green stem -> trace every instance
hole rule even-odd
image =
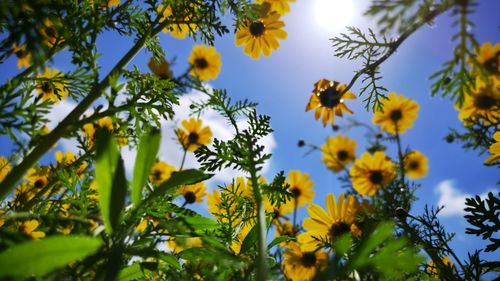
[[[267,276],[267,258],[266,235],[267,229],[266,222],[264,206],[262,200],[262,196],[255,168],[253,167],[250,172],[251,179],[253,190],[254,196],[257,206],[258,245],[257,281],[265,281]],[[250,166],[255,167],[255,165]]]
[[[293,232],[294,234],[298,233],[298,227],[296,232],[296,221],[298,206],[298,199],[296,198],[294,198],[294,204],[293,221]]]
[[[187,149],[184,149],[183,157],[181,163],[179,170],[180,171],[182,171],[183,167],[184,166],[187,153]]]

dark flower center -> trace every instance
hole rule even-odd
[[[326,89],[320,92],[319,99],[320,99],[320,103],[325,107],[332,108],[338,105],[341,101],[341,96],[342,98],[341,92],[340,92],[332,86],[331,86]]]
[[[162,174],[162,172],[158,170],[156,170],[153,174],[154,179],[157,180],[161,180]]]
[[[332,240],[343,235],[344,234],[349,232],[350,230],[350,225],[344,222],[336,222],[331,226],[329,234],[332,239]]]
[[[303,253],[301,260],[302,265],[305,267],[313,267],[316,263],[316,255],[313,253],[315,252],[307,252]]]
[[[347,159],[348,157],[348,152],[344,150],[340,150],[337,152],[337,156],[338,160],[343,161]]]
[[[34,188],[41,188],[45,186],[45,181],[43,179],[39,179],[35,181],[34,184]]]
[[[497,52],[493,57],[488,60],[484,62],[484,66],[487,71],[494,74],[500,74],[498,70],[498,57],[500,56],[500,52]]]
[[[394,110],[392,111],[391,111],[390,115],[390,119],[395,122],[399,121],[402,117],[402,113],[401,110]]]
[[[300,188],[294,187],[290,189],[290,191],[292,194],[294,198],[298,198],[301,194],[301,190],[299,189]]]
[[[46,27],[45,30],[46,35],[51,38],[57,37],[56,36],[56,32],[54,28],[50,27]]]
[[[494,99],[490,96],[486,94],[481,94],[477,96],[474,101],[474,105],[478,108],[483,110],[487,110],[494,106],[495,104],[495,99]]]
[[[195,58],[194,64],[195,68],[202,69],[204,69],[208,67],[208,63],[205,58],[197,58],[196,60]]]
[[[251,23],[249,29],[250,27],[250,32],[253,36],[257,37],[261,36],[264,32],[265,31],[265,27],[263,23],[260,21],[256,21]]]
[[[418,161],[410,161],[408,166],[409,170],[416,170],[418,169],[420,165]]]
[[[22,58],[26,57],[27,53],[24,49],[19,49],[19,50],[15,52],[16,57],[18,58]]]
[[[372,171],[369,177],[370,182],[374,184],[381,184],[383,179],[383,175],[382,175],[381,171]]]
[[[196,196],[193,192],[189,191],[185,193],[184,196],[185,201],[187,204],[191,204],[195,202],[196,200]]]
[[[197,143],[198,139],[199,139],[199,135],[197,133],[193,132],[191,132],[188,136],[188,141],[190,144],[194,144]]]
[[[48,93],[52,92],[53,88],[51,84],[48,82],[46,81],[42,83],[41,88],[43,92]]]

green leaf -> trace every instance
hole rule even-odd
[[[142,192],[143,188],[146,183],[152,167],[155,162],[156,156],[158,152],[160,146],[161,134],[159,130],[155,129],[143,135],[140,140],[134,168],[132,183],[132,200],[133,204],[137,206],[140,202],[142,197]]]
[[[242,243],[240,251],[240,254],[247,253],[250,251],[253,246],[257,243],[258,235],[258,224],[255,224],[245,237]]]
[[[277,237],[267,246],[268,250],[269,250],[276,245],[280,244],[280,243],[292,240],[296,240],[295,239],[294,237],[286,236],[280,236],[278,237]]]
[[[102,246],[102,241],[98,238],[70,235],[72,236],[54,236],[39,240],[34,240],[13,246],[0,254],[0,277],[29,277],[33,275],[40,277],[56,269],[83,258],[96,252]]]
[[[117,145],[111,134],[105,130],[101,130],[97,132],[96,143],[96,167],[95,171],[98,190],[100,207],[106,230],[110,235],[118,225],[120,220],[120,215],[125,203],[125,199],[127,188],[127,183],[125,175],[124,165]]]
[[[217,229],[220,225],[215,221],[209,218],[201,216],[193,216],[191,217],[184,217],[183,219],[196,230],[199,231],[204,231]]]
[[[150,275],[155,273],[147,267],[144,263],[135,263],[130,266],[127,267],[120,271],[120,272],[117,278],[117,281],[123,281],[140,280],[144,280],[145,275]]]
[[[164,254],[160,253],[158,257],[159,259],[164,261],[176,269],[180,270],[181,268],[181,266],[178,260],[174,255],[170,254]]]
[[[201,171],[193,169],[184,170],[172,173],[171,177],[157,188],[155,190],[148,198],[149,201],[164,194],[173,191],[174,188],[181,185],[185,185],[194,184],[208,179],[212,177],[212,174],[206,174]]]

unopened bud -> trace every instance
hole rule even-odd
[[[401,220],[405,220],[408,214],[406,210],[401,207],[398,207],[395,211],[395,213],[396,217],[400,219]]]
[[[298,141],[298,147],[302,147],[305,146],[305,141],[301,139],[301,140]]]

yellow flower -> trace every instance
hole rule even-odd
[[[13,46],[13,51],[16,56],[18,59],[17,65],[18,69],[20,69],[24,67],[27,68],[30,66],[31,54],[26,51],[26,45],[24,45],[18,46],[18,45],[14,43]]]
[[[241,250],[241,247],[245,238],[255,225],[255,221],[251,221],[249,222],[245,222],[237,234],[235,240],[232,241],[231,248],[235,254],[240,254]]]
[[[207,195],[206,190],[205,184],[202,182],[200,182],[195,184],[182,186],[177,190],[177,194],[179,195],[183,195],[185,200],[186,205],[187,204],[200,203],[203,201],[203,197]]]
[[[248,21],[240,27],[236,33],[236,37],[235,42],[236,46],[244,45],[244,52],[254,59],[258,59],[262,53],[266,56],[270,56],[271,52],[278,49],[279,45],[278,39],[286,39],[287,33],[282,29],[285,25],[284,22],[279,20],[280,15],[277,13],[269,13],[268,15],[253,22]]]
[[[12,169],[12,167],[9,162],[5,157],[1,156],[0,157],[0,182],[2,182]]]
[[[251,198],[253,199],[253,195],[251,186],[245,182],[245,177],[237,177],[232,184],[228,185],[224,191],[220,192],[215,188],[212,193],[208,194],[208,211],[218,219],[222,222],[227,223],[228,221],[228,217],[232,217],[232,226],[235,227],[240,223],[243,218],[249,216],[246,214],[240,214],[242,215],[234,218],[234,212],[236,208],[236,204],[232,204],[224,206],[221,206],[222,202],[222,196],[229,199],[237,200],[234,195],[235,193],[239,196]]]
[[[121,0],[108,0],[107,3],[108,8],[115,7],[113,6],[117,6],[119,5]]]
[[[150,177],[150,181],[155,185],[158,185],[164,182],[170,178],[171,174],[175,171],[175,167],[166,163],[162,161],[158,161],[153,165],[152,170]]]
[[[429,260],[429,261],[427,264],[426,270],[429,274],[430,275],[436,279],[440,279],[439,273],[440,273],[438,269],[434,263],[433,260]],[[442,261],[445,267],[452,269],[454,266],[453,262],[451,260],[448,256],[446,256],[442,258]]]
[[[284,215],[292,212],[294,208],[295,203],[294,200],[290,200],[284,203],[281,203],[280,207],[278,208],[272,204],[268,197],[264,197],[263,200],[264,208],[267,213],[271,213],[273,217],[274,218],[278,218],[283,216]]]
[[[57,162],[59,165],[68,166],[72,164],[76,161],[76,156],[73,152],[69,151],[65,152],[64,154],[60,151],[56,151],[55,154],[55,158]]]
[[[328,254],[322,250],[313,251],[295,242],[290,242],[285,248],[283,263],[283,270],[287,278],[293,281],[308,281],[313,280],[317,272],[325,268],[328,262]]]
[[[44,25],[40,31],[41,34],[44,38],[45,42],[47,46],[52,47],[58,43],[62,43],[64,40],[57,30],[55,24],[48,18],[44,20]]]
[[[293,201],[297,203],[297,207],[300,207],[308,203],[311,203],[315,193],[312,190],[314,183],[310,179],[309,174],[305,173],[302,174],[301,172],[296,170],[289,171],[289,173],[285,183],[290,186],[288,190],[294,197]]]
[[[33,219],[34,220],[25,221],[19,224],[18,225],[18,229],[25,234],[30,236],[35,239],[41,238],[45,237],[45,233],[41,231],[35,231],[38,227],[39,226],[39,222],[37,220]]]
[[[161,79],[168,79],[173,77],[172,71],[170,69],[170,65],[163,56],[160,58],[159,62],[155,61],[152,56],[148,62],[148,66],[152,73],[159,77]]]
[[[197,77],[198,79],[206,81],[207,80],[216,79],[221,70],[222,61],[219,54],[214,47],[210,46],[202,45],[197,45],[193,47],[188,62],[191,66],[190,75]]]
[[[48,167],[42,167],[38,170],[31,168],[28,172],[26,178],[31,186],[36,189],[40,189],[46,186],[47,186],[49,173],[50,171]]]
[[[5,223],[4,216],[6,212],[4,211],[6,210],[0,209],[0,227],[2,227]]]
[[[112,132],[114,128],[113,124],[113,120],[111,117],[107,116],[102,118],[101,118],[97,120],[97,124],[100,128],[104,128],[109,131]]]
[[[37,78],[38,80],[37,85],[37,89],[38,95],[42,97],[42,100],[46,101],[49,100],[56,103],[62,99],[65,99],[68,94],[67,89],[63,83],[65,83],[61,79],[62,75],[60,71],[56,69],[50,69],[49,67],[45,67],[44,73],[37,74]],[[52,79],[57,78],[56,81]]]
[[[291,11],[290,10],[289,2],[295,2],[295,0],[256,0],[257,3],[261,5],[265,3],[270,5],[270,10],[271,12],[275,12],[281,15],[282,16]]]
[[[180,128],[175,131],[179,141],[185,150],[189,151],[193,151],[197,150],[200,146],[205,145],[210,145],[212,138],[212,133],[209,127],[202,127],[202,119],[191,118],[181,122],[183,128],[181,130]]]
[[[345,136],[340,135],[328,138],[326,143],[321,147],[322,151],[322,160],[326,165],[330,169],[335,172],[339,172],[343,170],[347,165],[355,160],[355,156],[356,142]]]
[[[491,42],[485,42],[479,49],[477,53],[477,60],[490,74],[494,75],[498,78],[500,78],[500,43],[496,43],[494,47]]]
[[[278,220],[273,220],[273,222],[276,226],[276,230],[275,235],[277,237],[284,236],[295,237],[296,235],[295,230],[293,224],[288,221],[282,222]],[[290,240],[288,241],[282,242],[281,241],[280,246],[284,247],[285,246],[290,242]]]
[[[483,120],[485,125],[496,124],[500,118],[500,80],[492,80],[487,83],[477,76],[475,87],[472,92],[465,96],[464,103],[460,109],[459,118],[462,121],[466,121],[477,122]]]
[[[365,153],[354,163],[350,170],[350,175],[354,189],[360,194],[366,196],[373,196],[378,190],[391,182],[396,175],[394,163],[381,151],[377,151],[375,154]]]
[[[404,167],[406,175],[411,179],[416,179],[424,177],[428,174],[428,169],[429,169],[427,157],[418,151],[411,151],[404,156]]]
[[[497,131],[493,136],[496,142],[492,144],[489,148],[490,154],[491,154],[489,158],[485,160],[486,165],[487,164],[491,164],[496,162],[500,160],[500,131]],[[1,178],[0,176],[0,180],[1,182]]]
[[[344,112],[352,114],[353,112],[343,103],[347,99],[355,99],[356,97],[352,92],[348,91],[343,94],[341,94],[347,86],[338,82],[325,79],[321,79],[314,84],[314,88],[308,104],[306,106],[306,112],[315,109],[314,116],[317,121],[322,116],[322,123],[324,127],[329,121],[332,125],[334,122],[334,115],[342,117]]]
[[[358,208],[358,203],[354,196],[350,195],[345,198],[343,192],[339,197],[337,202],[335,196],[331,193],[326,196],[326,211],[316,204],[312,204],[306,209],[310,216],[311,217],[304,219],[302,226],[308,231],[299,235],[298,240],[313,249],[320,245],[319,241],[328,242],[332,242],[336,239],[344,234],[349,233],[353,224],[354,224]]]
[[[394,92],[390,92],[387,99],[382,100],[382,110],[375,111],[372,122],[380,126],[383,130],[392,134],[400,134],[405,133],[407,129],[413,127],[413,121],[417,118],[417,114],[419,110],[419,105],[414,101],[401,95],[399,96]]]
[[[33,189],[32,186],[31,186],[27,184],[23,183],[15,189],[14,193],[14,197],[13,199],[14,205],[21,205],[29,201],[33,198],[35,194]]]
[[[177,16],[176,21],[181,22],[188,22],[186,23],[180,23],[178,24],[174,22],[165,27],[162,31],[165,33],[170,33],[172,37],[179,39],[184,39],[189,32],[192,31],[194,32],[197,28],[197,25],[194,23],[189,23],[192,19],[194,15],[193,15],[189,9],[185,9],[181,14]],[[171,7],[167,6],[165,9],[163,5],[160,5],[157,10],[158,13],[162,13],[162,17],[161,22],[168,18],[172,16],[173,12]],[[174,21],[174,19],[170,19],[170,21]]]
[[[173,252],[178,253],[186,249],[192,248],[201,247],[203,243],[200,237],[171,237],[167,242],[168,247],[173,251]]]

